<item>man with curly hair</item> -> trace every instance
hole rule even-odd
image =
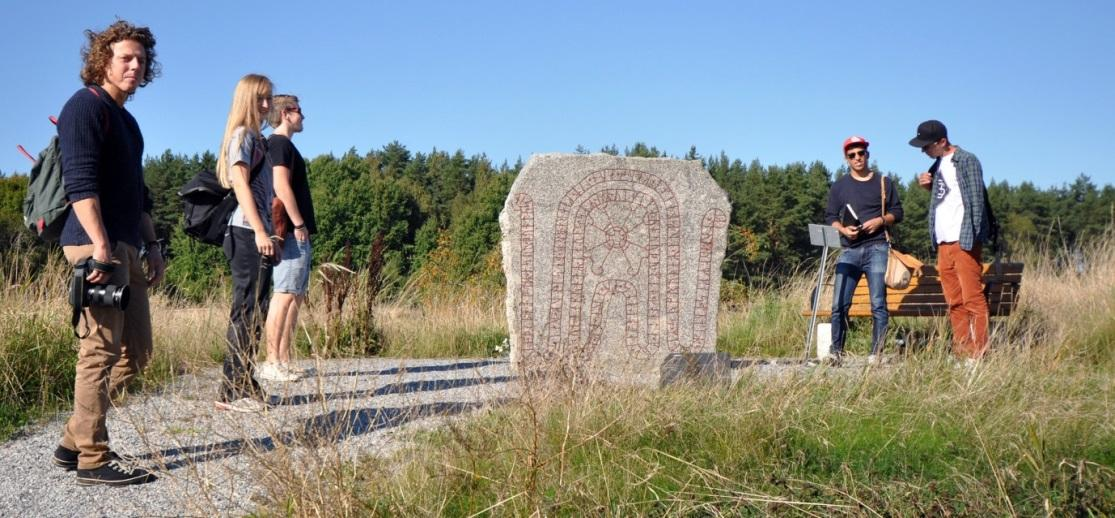
[[[55,464],[68,470],[77,469],[77,484],[120,486],[150,482],[157,478],[147,470],[133,465],[110,449],[105,417],[111,402],[146,365],[152,352],[152,332],[147,289],[160,282],[166,270],[151,218],[152,202],[143,178],[143,138],[135,118],[123,107],[138,88],[148,85],[159,73],[154,50],[156,41],[150,30],[119,20],[101,32],[87,31],[88,44],[83,50],[82,87],[64,105],[57,126],[65,191],[71,207],[59,240],[67,260],[74,265],[92,258],[93,268],[86,278],[89,283],[130,287],[130,299],[124,309],[92,305],[83,309],[85,335],[80,341],[75,380],[74,410],[52,459]]]

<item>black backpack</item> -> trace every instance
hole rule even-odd
[[[189,180],[177,194],[183,200],[184,214],[184,230],[186,234],[203,243],[221,246],[232,214],[238,206],[238,202],[233,191],[221,185],[214,172],[204,169]],[[266,140],[260,138],[259,144],[263,146],[263,159],[249,171],[249,182],[254,180],[260,173],[263,167],[270,159],[267,151]]]
[[[186,234],[203,243],[214,245],[221,245],[231,216],[238,204],[235,195],[232,190],[222,186],[213,171],[203,170],[190,179],[177,194],[182,199],[185,219],[184,230]]]

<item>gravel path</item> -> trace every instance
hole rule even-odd
[[[134,396],[107,416],[114,450],[138,456],[139,464],[155,468],[161,479],[151,484],[119,488],[77,486],[74,475],[50,464],[65,415],[0,446],[0,516],[193,516],[240,515],[253,511],[263,490],[258,481],[266,477],[269,466],[297,461],[309,465],[326,457],[356,459],[362,456],[389,454],[411,430],[433,426],[456,415],[467,414],[511,396],[516,386],[505,359],[407,360],[377,359],[330,360],[317,366],[319,374],[295,383],[265,383],[276,407],[262,414],[244,414],[216,411],[212,405],[219,379],[219,370],[183,377],[161,392]]]
[[[422,360],[372,358],[301,363],[301,368],[313,367],[315,374],[295,383],[264,383],[275,407],[262,414],[249,414],[215,411],[213,404],[220,376],[219,369],[182,377],[160,392],[133,396],[107,416],[114,450],[136,456],[138,464],[155,469],[161,479],[149,484],[119,488],[77,486],[74,474],[49,463],[66,414],[27,431],[0,448],[0,516],[192,516],[241,515],[253,511],[263,495],[268,477],[312,473],[319,468],[370,455],[386,455],[404,445],[411,434],[516,397],[520,388],[505,359],[462,359]],[[730,378],[738,379],[746,370],[765,377],[812,370],[812,366],[796,360],[762,360],[734,359]]]

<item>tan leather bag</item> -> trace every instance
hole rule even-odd
[[[889,248],[887,267],[885,277],[885,283],[887,287],[894,289],[904,289],[908,287],[913,277],[920,276],[923,263],[919,260],[912,256],[898,251],[893,248]]]

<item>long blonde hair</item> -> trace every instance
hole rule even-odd
[[[223,137],[216,168],[219,182],[226,188],[231,188],[230,171],[228,160],[228,146],[237,127],[245,127],[248,133],[244,138],[251,138],[260,134],[264,117],[260,115],[258,107],[260,97],[272,97],[272,83],[267,77],[259,74],[248,74],[241,78],[236,86]]]

